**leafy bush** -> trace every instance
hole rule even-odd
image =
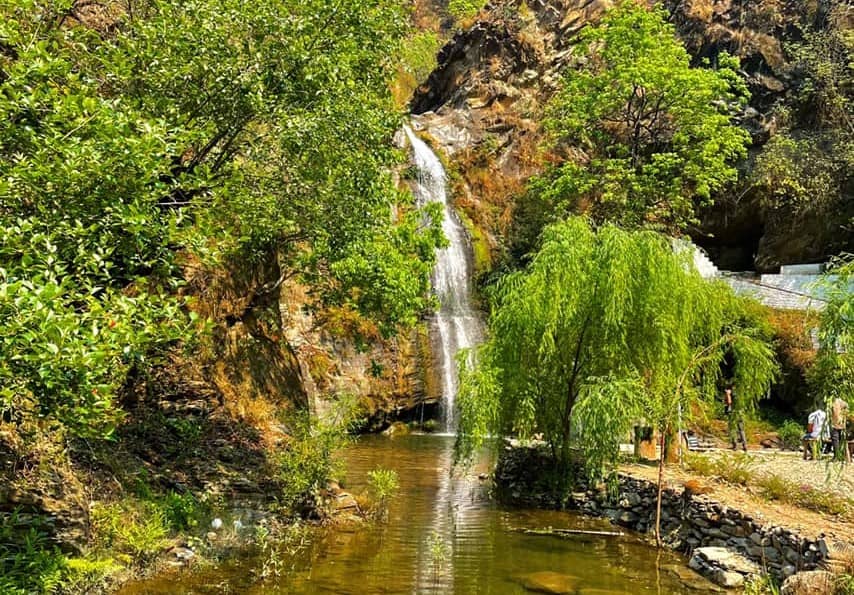
[[[16,513],[0,515],[0,592],[12,595],[26,595],[30,593],[49,593],[61,584],[66,563],[66,559],[55,546],[51,544],[39,518],[33,518]]]
[[[91,522],[98,544],[101,548],[125,554],[131,563],[152,558],[165,546],[168,530],[166,515],[161,507],[151,502],[131,500],[106,504],[97,504],[91,508]]]
[[[208,507],[204,505],[189,492],[182,494],[171,492],[162,498],[161,502],[166,523],[174,531],[185,531],[197,527],[208,512]]]
[[[550,134],[550,148],[560,151],[567,146],[577,147],[584,159],[567,160],[535,179],[530,187],[564,213],[584,211],[596,221],[618,223],[623,227],[644,227],[672,231],[682,230],[697,219],[698,205],[712,203],[716,191],[738,178],[737,161],[744,156],[751,137],[730,119],[737,110],[721,106],[745,105],[749,92],[738,72],[738,60],[722,52],[713,68],[691,66],[691,58],[676,34],[667,11],[659,7],[651,10],[632,1],[623,0],[608,11],[599,24],[583,29],[573,53],[587,58],[565,69],[561,87],[550,101],[544,126]]]
[[[401,58],[403,68],[408,73],[419,83],[424,82],[437,65],[437,54],[442,45],[442,41],[434,31],[420,31],[411,37],[405,42]]]
[[[764,475],[757,482],[763,496],[768,499],[783,501],[787,500],[794,487],[793,483],[785,479],[778,475]]]
[[[798,483],[776,475],[769,475],[760,477],[757,483],[761,490],[764,497],[823,513],[839,515],[848,515],[854,508],[854,501],[828,489],[817,488],[811,485]]]
[[[449,0],[448,5],[448,12],[459,22],[465,21],[475,17],[480,10],[484,5],[484,0]]]
[[[779,587],[772,577],[766,573],[760,576],[753,575],[744,583],[744,595],[779,595],[780,591]]]
[[[786,420],[778,430],[779,437],[784,447],[790,450],[799,450],[802,445],[802,438],[805,432],[803,426],[797,422],[792,420]]]
[[[684,457],[684,462],[687,469],[699,475],[706,476],[713,476],[715,473],[715,467],[713,459],[706,455],[695,453],[686,453]]]
[[[29,595],[33,593],[89,593],[119,566],[110,560],[98,560],[82,558],[66,558],[50,540],[41,517],[21,514],[17,512],[0,515],[0,593],[7,595]]]
[[[337,452],[349,442],[349,431],[355,422],[356,407],[354,399],[343,399],[336,403],[333,412],[320,419],[303,412],[294,413],[287,422],[290,438],[285,448],[275,455],[276,474],[282,485],[282,503],[294,512],[301,513],[316,507],[317,501],[315,497],[319,489],[340,470],[340,463],[336,457]]]
[[[755,478],[752,470],[753,458],[746,453],[728,454],[721,453],[720,455],[714,456],[695,454],[686,457],[686,464],[689,469],[700,475],[719,478],[723,481],[736,485],[747,485]]]

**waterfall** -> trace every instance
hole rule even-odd
[[[443,205],[442,229],[449,242],[448,247],[437,251],[437,260],[432,277],[432,287],[440,305],[431,323],[434,337],[434,354],[440,365],[442,385],[442,420],[445,432],[454,432],[456,428],[456,397],[459,386],[455,356],[460,349],[473,347],[481,341],[483,334],[483,325],[480,315],[471,302],[473,272],[472,249],[466,232],[448,199],[446,174],[441,162],[433,151],[406,126],[405,132],[412,146],[414,163],[419,173],[415,193],[419,206],[431,202],[437,202]]]

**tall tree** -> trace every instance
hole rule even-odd
[[[132,367],[148,367],[156,350],[192,336],[192,325],[176,289],[183,281],[178,254],[190,254],[209,264],[225,257],[241,262],[266,258],[281,266],[281,275],[307,274],[320,299],[344,303],[379,319],[387,331],[412,320],[424,306],[433,248],[442,238],[437,225],[424,226],[388,173],[399,157],[389,141],[402,116],[394,109],[388,86],[406,17],[399,0],[273,0],[249,3],[238,0],[145,0],[124,4],[45,0],[10,0],[0,4],[0,316],[15,323],[0,333],[0,411],[30,411],[68,425],[76,434],[108,433],[119,413],[112,400]],[[399,204],[403,213],[396,221],[392,214]]]
[[[828,403],[839,397],[850,401],[854,394],[854,259],[850,255],[846,258],[836,260],[832,268],[817,285],[827,299],[826,307],[821,314],[819,332],[819,348],[816,360],[809,372],[808,379],[817,395]]]
[[[737,59],[722,54],[713,67],[691,68],[689,56],[660,8],[649,10],[634,1],[624,0],[605,15],[599,24],[583,31],[575,49],[576,61],[566,69],[560,89],[549,104],[545,126],[551,137],[551,148],[567,159],[533,182],[533,190],[558,207],[560,213],[586,211],[596,222],[609,221],[632,227],[648,227],[669,231],[680,230],[696,219],[696,207],[710,203],[714,192],[738,177],[734,162],[745,155],[750,136],[731,122],[731,117],[747,100],[748,90],[737,74]]]
[[[663,430],[673,422],[679,402],[686,404],[692,399],[714,397],[723,372],[724,357],[735,361],[731,379],[747,407],[764,395],[777,369],[774,355],[747,302],[722,283],[705,281],[693,268],[690,251],[675,251],[670,239],[651,231],[627,232],[609,224],[596,231],[582,218],[574,218],[546,229],[542,247],[526,270],[507,275],[496,287],[488,341],[480,348],[473,369],[463,365],[460,400],[461,422],[458,445],[461,456],[472,453],[489,434],[544,435],[561,469],[569,468],[571,446],[582,450],[589,474],[597,476],[605,464],[616,460],[619,443],[634,423],[643,417]]]

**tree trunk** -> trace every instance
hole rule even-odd
[[[662,545],[661,534],[661,513],[663,482],[663,475],[665,460],[665,437],[669,429],[666,424],[661,430],[660,435],[661,452],[659,460],[656,513],[655,528],[656,544],[659,549]]]

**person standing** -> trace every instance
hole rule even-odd
[[[725,389],[724,399],[725,403],[725,412],[728,416],[728,424],[732,450],[737,450],[737,439],[741,442],[743,451],[747,453],[747,444],[744,426],[744,421],[742,409],[739,405],[738,400],[734,394],[731,386],[727,386]]]
[[[848,460],[847,446],[847,442],[845,438],[845,432],[847,421],[849,407],[846,401],[838,397],[831,403],[831,439],[833,447],[834,459],[839,460],[843,459]],[[845,450],[844,452],[840,450],[840,444]]]
[[[828,434],[826,420],[826,412],[818,406],[808,417],[807,432],[803,437],[804,449],[803,455],[804,461],[812,458],[817,459],[823,442],[828,439]]]

